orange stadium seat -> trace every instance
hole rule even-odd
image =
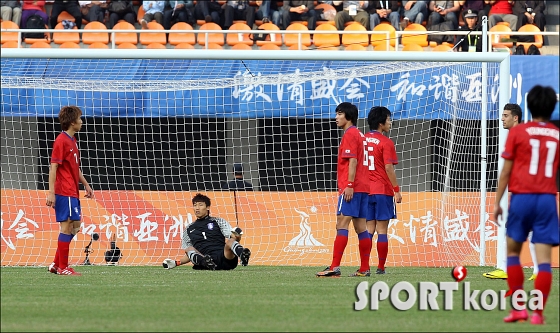
[[[34,48],[51,48],[51,47],[50,43],[43,41],[36,41],[29,47]]]
[[[165,45],[158,43],[151,43],[146,46],[146,49],[166,49],[167,47]]]
[[[295,34],[285,34],[284,37],[284,44],[289,47],[293,45],[298,45],[298,34],[293,33]],[[300,23],[291,23],[286,29],[286,31],[290,31],[292,30],[299,31],[297,30],[304,31],[308,31],[308,30],[307,26]],[[301,41],[302,45],[306,46],[310,46],[311,45],[311,41],[310,34],[307,33],[303,34],[302,32],[301,37]]]
[[[384,42],[383,44],[376,45],[373,49],[375,51],[395,51],[395,48],[392,46],[390,44],[388,49],[387,46]]]
[[[352,44],[345,47],[345,50],[352,51],[365,51],[368,49],[364,46],[359,44]]]
[[[193,46],[196,42],[195,33],[185,33],[173,32],[176,30],[193,30],[193,28],[190,24],[183,22],[176,22],[171,28],[169,32],[168,40],[169,44],[174,45],[178,45],[183,43],[187,43]]]
[[[266,39],[263,41],[258,41],[255,43],[259,46],[262,46],[266,44],[275,44],[275,45],[280,47],[282,44],[282,38],[281,34],[277,34],[271,33],[266,36]],[[279,27],[272,23],[265,23],[260,26],[259,29],[263,30],[272,31],[280,31]]]
[[[353,44],[359,44],[365,46],[369,46],[369,36],[366,34],[342,34],[342,45],[347,46]],[[356,22],[354,22],[346,27],[345,26],[344,32],[355,31],[368,31],[364,26]]]
[[[176,45],[175,44],[175,49],[194,49],[194,46],[192,44],[185,42],[181,43],[180,43]]]
[[[491,40],[491,45],[494,47],[505,47],[509,48],[513,47],[513,42],[505,42],[501,40],[505,39],[509,39],[511,35],[510,35],[512,31],[509,27],[509,25],[499,24],[498,24],[489,29],[489,32],[503,32],[503,34],[498,34],[492,35]]]
[[[281,50],[280,46],[279,46],[275,44],[269,43],[268,44],[264,44],[259,47],[259,50]]]
[[[310,48],[304,45],[301,45],[301,48],[300,45],[296,44],[293,45],[288,48],[290,50],[307,50]]]
[[[65,42],[61,44],[60,44],[59,48],[81,48],[77,43],[73,42]]]
[[[117,49],[137,49],[137,48],[136,44],[126,42],[124,43],[118,44]]]
[[[423,47],[417,44],[411,43],[404,45],[402,51],[415,51],[420,52],[424,51]]]
[[[317,50],[324,51],[339,51],[340,49],[340,47],[339,46],[329,45],[324,45],[322,46],[317,48]]]
[[[16,41],[8,41],[1,44],[2,49],[3,48],[18,48],[18,42]]]
[[[327,13],[327,15],[333,16],[333,19],[336,14],[336,10],[333,6],[329,4],[322,3],[315,6],[315,11],[323,9],[323,13]],[[318,26],[324,24],[329,24],[335,26],[336,26],[336,24],[334,20],[317,20],[316,25]]]
[[[208,37],[208,43],[213,43],[222,46],[224,45],[224,35],[220,26],[216,23],[210,22],[211,23],[206,23],[200,26],[199,30],[215,30],[220,32],[212,33],[207,33],[209,34],[198,32],[197,37],[198,44],[202,46],[206,45],[206,34]]]
[[[125,21],[116,24],[113,28],[113,30],[131,30],[131,32],[116,32],[114,33],[115,37],[115,44],[119,45],[123,43],[127,43],[136,44],[138,43],[138,38],[135,27],[131,24]]]
[[[438,45],[432,48],[431,47],[431,51],[438,52],[447,52],[453,49],[452,48],[452,47],[446,44],[440,44],[442,45]]]
[[[542,48],[543,42],[543,35],[538,33],[542,31],[536,26],[532,24],[525,24],[517,31],[520,32],[534,32],[535,34],[535,42],[517,42],[517,45],[523,45],[525,50],[525,53],[527,53],[529,47],[533,44],[538,48]],[[520,36],[515,36],[518,37]]]
[[[252,46],[245,44],[236,44],[231,47],[232,50],[251,50],[253,49]]]
[[[416,44],[420,46],[425,47],[429,45],[427,38],[427,31],[425,27],[420,24],[412,23],[407,26],[404,31],[407,32],[407,31],[414,32],[418,32],[418,34],[402,34],[402,45],[412,44]]]
[[[254,41],[249,38],[250,33],[226,33],[226,41],[227,45],[233,46],[238,44],[253,45]],[[230,26],[229,30],[241,30],[252,31],[252,29],[245,23],[235,23]]]
[[[84,30],[82,34],[82,42],[85,44],[101,43],[108,44],[109,42],[109,33],[97,32],[87,32],[87,30],[108,30],[104,23],[94,21],[89,23],[83,28]]]
[[[389,42],[391,46],[395,46],[396,44],[396,31],[394,27],[390,24],[383,22],[382,23],[377,25],[373,30],[373,31],[380,32],[389,32]],[[372,34],[370,39],[371,43],[374,47],[380,44],[384,44],[386,43],[387,35],[385,34]]]
[[[93,42],[95,43],[91,43],[88,48],[95,49],[108,49],[110,48],[109,45],[101,42]]]
[[[56,31],[53,34],[53,42],[57,44],[62,44],[66,42],[80,43],[80,38],[78,30],[76,26],[71,30],[75,30],[77,32],[58,32],[61,31],[68,31],[68,30],[64,28],[62,23],[58,23],[55,28]]]
[[[223,46],[219,44],[215,43],[208,43],[207,47],[206,48],[206,44],[204,48],[210,49],[221,50],[223,49]]]
[[[314,34],[314,39],[313,43],[316,47],[320,47],[328,45],[332,46],[336,46],[340,45],[340,36],[336,27],[332,25],[328,24],[323,24],[316,27],[315,31],[332,31],[332,34]]]
[[[2,31],[0,34],[0,41],[2,44],[6,42],[14,41],[18,42],[18,32],[6,32]],[[0,29],[2,30],[7,29],[19,29],[19,26],[15,23],[11,21],[3,21],[2,20]]]
[[[166,34],[162,25],[156,22],[152,21],[153,22],[148,22],[148,30],[151,31],[156,30],[160,30],[163,32],[147,32],[143,29],[139,36],[140,44],[145,45],[153,44],[154,43],[158,43],[163,45],[167,43]]]

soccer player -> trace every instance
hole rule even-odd
[[[210,216],[210,211],[211,201],[209,197],[199,193],[192,198],[193,209],[197,220],[188,226],[183,232],[182,247],[185,251],[185,255],[180,260],[166,259],[163,262],[163,268],[170,269],[191,262],[194,264],[193,269],[220,270],[231,270],[237,267],[239,258],[243,266],[247,266],[251,253],[248,248],[244,248],[238,243],[241,239],[242,232],[240,228],[232,229],[229,223],[223,219]]]
[[[501,119],[503,124],[503,129],[509,130],[513,127],[519,124],[522,118],[522,108],[517,104],[513,103],[509,103],[504,106],[504,108]],[[503,256],[497,259],[497,269],[487,273],[483,273],[483,276],[492,279],[507,279],[507,274],[505,270],[507,266],[507,255],[506,251],[503,251]],[[533,263],[533,273],[529,279],[530,280],[534,280],[538,272],[538,265],[536,260],[536,256],[534,244],[530,241],[529,247]],[[499,233],[506,233],[505,228],[500,228]],[[532,237],[532,231],[529,235],[529,241]],[[508,247],[505,243],[499,245],[501,246]]]
[[[336,224],[337,234],[334,242],[333,259],[330,266],[315,275],[319,277],[336,277],[341,275],[340,265],[343,254],[348,242],[348,229],[351,220],[359,240],[360,268],[350,276],[362,277],[370,276],[370,270],[369,261],[371,249],[371,239],[366,227],[366,217],[368,205],[368,199],[369,185],[366,164],[364,160],[365,137],[355,125],[358,118],[358,110],[356,106],[346,101],[337,106],[335,119],[336,125],[344,131],[339,148],[338,155],[337,176],[339,196],[337,207],[337,220]]]
[[[524,278],[519,258],[523,243],[527,239],[529,232],[533,231],[532,241],[535,245],[539,271],[534,283],[534,289],[543,292],[543,309],[534,311],[531,317],[531,324],[544,324],[543,310],[551,289],[552,280],[551,265],[551,257],[552,247],[559,245],[559,223],[556,196],[557,191],[556,180],[559,161],[559,129],[550,122],[550,118],[555,108],[557,101],[556,92],[550,87],[544,87],[537,85],[530,90],[527,96],[527,104],[532,116],[532,121],[516,126],[510,130],[502,156],[505,160],[499,179],[494,214],[496,222],[502,213],[500,202],[508,185],[511,193],[507,224],[507,281],[510,291],[505,295],[510,295],[517,290],[522,290]],[[528,310],[513,310],[504,319],[505,323],[528,320]]]
[[[60,232],[54,262],[49,265],[48,271],[60,275],[82,275],[68,266],[69,250],[70,242],[80,229],[81,225],[81,209],[79,197],[79,181],[84,185],[86,193],[85,198],[93,198],[93,191],[80,170],[80,156],[75,135],[81,128],[83,123],[81,117],[82,113],[81,109],[75,106],[63,106],[59,113],[59,119],[63,132],[58,135],[54,142],[49,173],[49,188],[46,205],[55,208],[56,220],[60,226]]]
[[[396,218],[396,210],[395,203],[401,203],[402,199],[394,167],[398,162],[397,156],[394,144],[391,139],[382,134],[389,132],[392,124],[391,117],[391,112],[385,107],[372,107],[368,115],[368,123],[370,128],[370,132],[365,134],[367,145],[366,155],[364,160],[368,162],[369,176],[369,205],[368,214],[366,220],[368,232],[371,238],[376,231],[378,235],[377,242],[377,250],[379,262],[377,267],[376,274],[385,274],[385,265],[388,252],[388,243],[387,232],[389,220]]]

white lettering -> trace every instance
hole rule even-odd
[[[512,307],[516,310],[520,311],[526,309],[526,308],[525,304],[527,300],[527,296],[524,290],[521,289],[515,290],[511,296]]]
[[[359,311],[360,311],[366,308],[367,304],[367,295],[366,293],[368,289],[368,282],[364,281],[357,285],[356,291],[356,295],[358,299],[358,301],[354,303],[354,310]]]
[[[479,290],[473,290],[472,294],[471,295],[470,288],[470,282],[465,282],[464,285],[464,310],[470,310],[472,305],[472,310],[480,310],[480,308],[476,301],[477,296],[479,292]]]
[[[485,310],[489,311],[494,309],[496,306],[498,302],[498,297],[497,293],[493,290],[485,290],[481,293],[480,297],[480,301],[481,307]],[[488,301],[488,297],[490,297],[490,303],[486,302]]]
[[[457,291],[459,289],[459,285],[458,282],[440,282],[439,285],[439,289],[443,291],[444,291],[444,310],[448,311],[453,309],[453,291]]]
[[[428,303],[431,310],[439,310],[439,307],[436,298],[439,292],[438,287],[435,283],[431,282],[419,282],[419,310],[424,311],[428,309]]]
[[[384,282],[382,281],[378,281],[373,284],[370,291],[370,295],[371,299],[370,304],[370,310],[378,310],[379,308],[379,301],[382,300],[386,300],[389,295],[389,289],[388,285]]]
[[[417,297],[417,293],[414,287],[411,283],[405,281],[401,281],[394,285],[391,291],[391,301],[393,306],[397,309],[403,311],[409,310],[416,302]],[[401,301],[399,295],[401,291],[406,291],[407,295],[406,301]]]

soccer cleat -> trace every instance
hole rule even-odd
[[[528,281],[534,281],[536,279],[537,275],[538,274],[532,274],[531,277],[528,278]]]
[[[57,274],[58,268],[55,264],[54,262],[52,263],[48,266],[48,270],[50,273]]]
[[[349,275],[349,277],[369,277],[371,274],[370,270],[364,271],[366,272],[360,272],[358,269],[357,271]]]
[[[511,310],[509,315],[503,319],[505,323],[519,322],[517,321],[522,322],[527,320],[528,318],[528,313],[526,309],[522,310]]]
[[[329,266],[324,269],[324,270],[317,273],[316,274],[317,277],[340,277],[341,275],[341,273],[340,268],[337,267],[336,269],[332,270],[331,271],[330,266]]]
[[[377,274],[385,274],[385,270],[383,269],[377,268],[376,273]]]
[[[248,266],[248,263],[251,255],[251,251],[247,248],[244,248],[243,250],[240,258],[242,266]]]
[[[165,269],[171,269],[176,267],[176,263],[175,260],[171,259],[165,259],[162,264]]]
[[[69,267],[63,268],[65,269],[58,268],[57,273],[59,275],[70,275],[81,276],[82,274],[73,270],[73,268]]]
[[[210,270],[215,270],[217,266],[210,255],[205,255],[203,261],[202,265],[206,268]]]
[[[541,314],[535,313],[534,312],[531,316],[530,323],[534,325],[543,325],[544,323],[544,318]]]
[[[506,272],[501,269],[497,269],[493,271],[488,273],[483,273],[483,276],[487,278],[494,279],[507,279],[508,276]]]

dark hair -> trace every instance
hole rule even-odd
[[[358,110],[356,106],[351,103],[347,102],[343,102],[338,105],[335,111],[337,113],[344,113],[345,115],[346,120],[351,121],[353,125],[357,125],[358,115]]]
[[[517,116],[518,118],[518,122],[521,122],[522,118],[522,111],[521,107],[517,104],[513,103],[509,103],[504,106],[504,110],[508,110],[511,112],[512,116]]]
[[[545,87],[539,85],[535,85],[529,92],[527,96],[527,105],[531,113],[533,118],[543,118],[549,120],[553,112],[558,101],[557,95],[553,88],[549,86]]]
[[[81,117],[82,113],[81,109],[79,107],[75,106],[65,106],[61,108],[61,109],[58,117],[63,131],[64,131],[68,130],[71,124],[76,121]]]
[[[211,205],[211,201],[209,197],[200,193],[197,193],[192,199],[192,203],[193,205],[198,202],[206,203],[204,204],[208,207],[212,206]]]
[[[379,125],[385,124],[387,120],[391,115],[391,114],[390,110],[385,107],[379,106],[375,106],[370,109],[368,116],[368,120],[367,120],[371,131],[372,130],[377,130],[379,127]]]

